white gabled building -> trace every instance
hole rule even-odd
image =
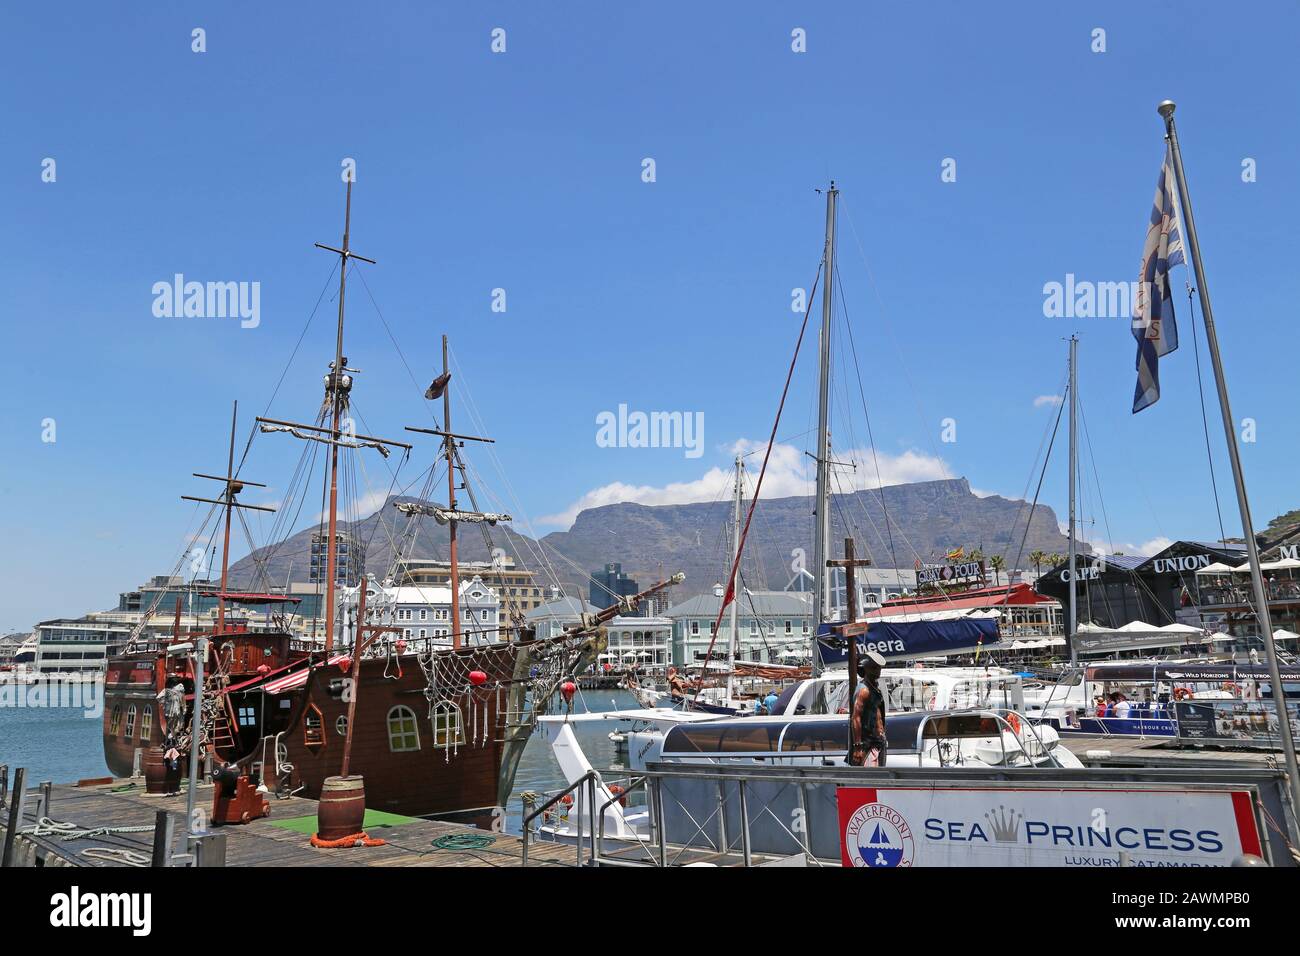
[[[401,636],[419,648],[419,641],[441,646],[450,646],[452,640],[451,587],[432,585],[388,585],[368,584],[366,597],[369,622],[401,627]],[[509,636],[498,637],[498,629],[509,623],[500,621],[500,602],[497,592],[485,584],[478,575],[460,582],[460,613],[463,644],[489,643]],[[345,600],[355,606],[357,588],[345,590]]]
[[[794,591],[744,591],[737,596],[739,659],[750,662],[791,663],[810,657],[812,636],[812,610],[810,593]],[[694,666],[702,663],[714,638],[714,627],[721,607],[723,591],[719,584],[711,594],[699,595],[669,608],[663,615],[672,622],[672,661],[678,667]],[[714,656],[726,655],[729,635],[730,611],[722,617],[721,631],[714,645]]]
[[[608,643],[605,651],[598,656],[597,667],[602,670],[607,663],[612,670],[626,670],[634,667],[643,675],[663,677],[672,661],[672,621],[664,617],[620,616],[614,618],[605,625]],[[566,628],[579,624],[583,613],[593,614],[602,609],[581,598],[556,597],[524,615],[540,640],[557,636]]]

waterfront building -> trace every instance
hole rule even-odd
[[[509,622],[513,610],[525,615],[548,600],[542,588],[538,585],[533,572],[516,566],[515,561],[506,555],[491,562],[475,561],[458,561],[459,578],[463,581],[475,575],[500,598],[500,611],[504,620]],[[412,559],[403,559],[399,566],[395,583],[400,586],[435,586],[450,587],[450,562],[437,559]]]
[[[15,632],[0,636],[0,669],[11,667],[20,662],[18,660],[29,641],[34,637],[30,632]]]
[[[336,547],[335,584],[346,587],[357,587],[364,570],[364,549],[355,534],[347,531],[335,531]],[[311,536],[309,572],[309,582],[326,584],[328,571],[328,533],[313,532]]]
[[[1217,630],[1223,618],[1223,608],[1210,605],[1203,606],[1197,572],[1218,563],[1234,568],[1246,561],[1244,545],[1221,542],[1177,541],[1151,557],[1120,555],[1079,555],[1076,560],[1078,621],[1110,629],[1119,628],[1136,621],[1159,627],[1177,623]],[[1069,588],[1068,561],[1063,561],[1041,575],[1033,585],[1038,592],[1067,604]]]
[[[1197,619],[1194,623],[1233,638],[1219,644],[1216,649],[1238,651],[1262,650],[1263,644],[1253,607],[1255,602],[1248,563],[1244,556],[1235,562],[1219,562],[1197,566],[1194,611]],[[1300,523],[1260,536],[1260,559],[1275,637],[1283,630],[1282,640],[1293,640],[1300,631],[1300,550]],[[1288,647],[1296,651],[1296,644]]]
[[[915,592],[917,572],[913,569],[904,569],[861,567],[854,570],[859,611],[864,611],[878,607],[887,601],[900,599]],[[847,590],[845,569],[837,567],[829,569],[831,600],[831,619],[844,619],[847,615]],[[807,570],[802,568],[795,572],[784,590],[810,593],[813,585],[813,575]]]
[[[595,614],[599,609],[584,598],[563,596],[554,588],[551,598],[539,606],[528,611],[525,616],[526,623],[534,629],[537,639],[548,639],[558,636],[567,628],[579,624],[583,614]]]
[[[666,617],[654,616],[645,617],[619,615],[606,624],[607,646],[597,659],[598,669],[607,664],[614,670],[624,670],[635,667],[642,675],[664,678],[672,659],[673,642],[672,637],[673,622]],[[579,624],[583,613],[593,614],[601,609],[582,598],[556,597],[525,615],[529,625],[535,628],[537,638],[542,639],[558,636],[566,628]]]
[[[811,594],[798,591],[742,591],[738,595],[739,659],[750,662],[790,663],[809,659],[811,654],[812,609]],[[672,622],[672,657],[674,665],[681,667],[698,665],[705,659],[722,603],[723,587],[717,584],[712,593],[697,596],[672,606],[663,615]],[[714,658],[727,653],[729,614],[723,616],[722,631],[714,647]]]
[[[637,594],[640,589],[636,581],[624,574],[621,563],[608,563],[602,569],[591,573],[589,581],[589,602],[599,609],[607,608],[615,604],[620,597],[626,597]]]
[[[130,624],[99,620],[89,617],[68,619],[62,618],[41,622],[36,626],[37,640],[35,658],[31,668],[43,674],[96,671],[102,671],[108,658],[120,653],[130,635],[132,628]]]
[[[409,641],[449,645],[452,639],[451,590],[449,586],[425,585],[393,585],[367,584],[367,608],[377,613],[369,615],[370,622],[401,627],[401,636]],[[497,632],[500,625],[500,600],[496,591],[486,585],[480,576],[460,580],[460,621],[464,644],[473,644],[497,640]],[[345,601],[356,602],[356,588],[343,591]]]

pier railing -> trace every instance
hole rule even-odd
[[[841,862],[838,790],[843,787],[974,791],[988,790],[990,797],[1006,791],[1095,791],[1100,806],[1132,789],[1178,792],[1249,791],[1263,842],[1263,854],[1276,866],[1300,866],[1300,834],[1287,797],[1285,775],[1277,770],[1250,768],[943,768],[764,767],[752,765],[658,764],[633,778],[623,795],[644,789],[649,795],[647,827],[613,838],[603,823],[613,800],[597,803],[601,775],[592,771],[525,819],[525,841],[529,822],[563,799],[564,794],[580,794],[577,855],[581,866],[662,867],[695,864],[734,866],[798,865],[839,866]]]

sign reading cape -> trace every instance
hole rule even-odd
[[[1227,866],[1244,854],[1263,855],[1259,825],[1250,791],[1125,789],[1119,790],[968,788],[934,789],[889,786],[877,788],[840,787],[837,792],[842,858],[845,867],[976,866],[1052,866],[1101,867],[1120,866],[1120,852],[1127,852],[1131,866],[1170,867]]]

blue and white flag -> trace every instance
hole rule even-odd
[[[1136,367],[1138,375],[1133,407],[1134,414],[1159,400],[1158,358],[1178,348],[1178,340],[1169,282],[1169,269],[1184,262],[1183,244],[1171,153],[1168,149],[1158,180],[1141,262],[1132,328],[1138,347]]]

